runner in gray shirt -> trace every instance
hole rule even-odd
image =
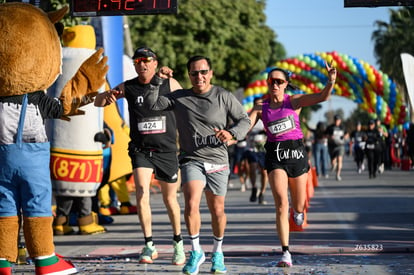
[[[227,147],[244,138],[250,126],[250,121],[246,112],[240,103],[232,93],[222,88],[211,84],[213,72],[209,58],[201,56],[193,56],[187,63],[188,74],[193,87],[189,89],[179,90],[163,96],[159,96],[157,91],[162,78],[171,77],[172,71],[164,66],[152,80],[153,90],[147,92],[145,102],[154,110],[160,110],[173,109],[176,115],[180,144],[180,153],[179,157],[182,179],[182,188],[185,200],[185,210],[184,214],[188,232],[190,236],[192,248],[189,259],[183,269],[184,274],[197,274],[200,266],[205,260],[205,255],[199,243],[199,236],[201,225],[201,218],[199,208],[203,191],[205,191],[206,201],[211,214],[214,243],[211,260],[212,264],[211,271],[217,273],[226,273],[222,248],[222,244],[227,220],[224,208],[224,203],[227,187],[229,172],[229,163]]]

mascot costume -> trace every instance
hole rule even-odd
[[[17,260],[19,226],[21,221],[27,249],[35,264],[35,275],[58,274],[72,274],[78,272],[74,265],[55,254],[52,225],[52,192],[50,174],[50,146],[43,121],[48,118],[70,119],[69,116],[83,114],[79,107],[91,102],[99,89],[105,82],[105,77],[108,70],[107,58],[102,58],[103,50],[99,50],[84,62],[74,76],[67,82],[58,98],[47,97],[45,90],[51,86],[60,74],[62,61],[60,40],[54,25],[69,11],[67,7],[52,13],[46,13],[31,4],[11,3],[0,4],[0,35],[2,42],[0,46],[0,275],[9,275],[12,271],[11,264]]]
[[[103,130],[103,109],[94,107],[93,103],[82,107],[85,115],[71,118],[70,122],[58,119],[48,120],[46,126],[47,132],[51,145],[51,171],[53,191],[56,202],[56,215],[53,226],[54,235],[67,235],[75,232],[69,224],[69,214],[73,211],[77,217],[78,232],[85,235],[102,233],[107,232],[105,228],[98,224],[97,214],[92,212],[92,200],[101,182],[103,169],[103,155],[102,144],[95,141],[95,135]],[[62,42],[63,67],[62,74],[48,91],[48,96],[59,97],[65,84],[76,72],[83,62],[95,52],[96,42],[94,28],[89,25],[78,25],[64,28]]]

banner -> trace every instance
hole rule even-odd
[[[407,93],[409,98],[410,106],[410,110],[411,114],[414,106],[414,58],[411,54],[403,53],[399,56],[401,56],[403,71],[406,85],[407,89]],[[410,118],[411,120],[411,115]]]

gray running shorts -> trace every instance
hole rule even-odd
[[[214,195],[225,196],[227,191],[228,182],[230,171],[228,165],[217,171],[207,173],[204,163],[196,160],[190,160],[186,159],[186,160],[180,162],[181,176],[182,180],[182,184],[188,183],[189,181],[198,180],[202,181],[204,185],[206,190],[210,190]]]

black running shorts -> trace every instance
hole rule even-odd
[[[131,159],[132,165],[134,169],[141,167],[152,168],[154,171],[155,179],[163,181],[170,183],[175,183],[178,178],[178,160],[176,152],[159,152],[147,150],[130,150],[129,155]]]
[[[308,172],[310,168],[309,164],[306,150],[302,140],[288,140],[290,141],[270,142],[266,143],[265,147],[266,151],[265,166],[268,173],[275,169],[282,169],[286,171],[288,177],[294,178]]]

